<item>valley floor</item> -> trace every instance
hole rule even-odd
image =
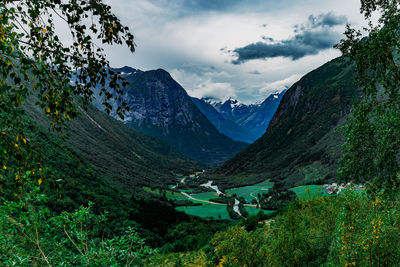
[[[227,210],[227,204],[214,201],[218,197],[220,192],[218,188],[214,188],[207,192],[196,193],[194,190],[187,190],[177,189],[177,185],[171,186],[171,190],[166,191],[165,194],[168,199],[176,201],[189,201],[193,204],[184,206],[180,206],[176,208],[178,211],[182,211],[189,215],[197,216],[203,218],[207,218],[215,220],[231,220]],[[243,203],[249,215],[254,215],[260,213],[269,214],[273,212],[272,210],[265,210],[257,208],[257,204],[251,204],[258,199],[259,194],[267,193],[272,187],[273,183],[267,181],[253,185],[234,188],[229,189],[225,192],[228,197],[234,195],[238,198],[243,198],[247,203]],[[323,195],[327,195],[327,190],[321,185],[306,185],[293,188],[291,190],[296,193],[299,198],[304,199],[311,199]],[[178,179],[178,184],[184,184],[191,176]],[[156,194],[162,194],[160,190],[153,190],[149,188],[143,188],[146,190]],[[209,182],[210,185],[213,184]]]

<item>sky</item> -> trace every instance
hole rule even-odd
[[[138,0],[106,0],[123,23],[131,28],[137,45],[135,54],[131,54],[126,47],[105,47],[112,66],[117,67],[128,66],[143,70],[148,70],[162,68],[169,72],[185,89],[189,95],[196,97],[210,97],[222,100],[233,97],[244,103],[253,103],[264,99],[273,93],[279,92],[289,87],[304,75],[334,58],[340,56],[340,52],[331,47],[342,39],[347,22],[358,28],[366,24],[359,12],[360,0],[340,0],[332,1],[310,0]]]

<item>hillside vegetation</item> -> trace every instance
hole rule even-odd
[[[128,193],[134,192],[136,187],[140,185],[163,186],[174,183],[178,174],[188,174],[200,169],[201,165],[189,159],[167,144],[152,137],[144,135],[119,121],[98,110],[94,106],[89,106],[87,110],[80,109],[81,115],[72,121],[67,125],[66,132],[68,136],[66,141],[71,149],[77,153],[88,162],[97,170],[104,175],[108,177],[110,183],[121,188]],[[31,98],[26,102],[25,109],[27,114],[42,126],[47,128],[48,124],[46,116],[33,104],[35,98]]]
[[[234,183],[252,183],[262,181],[266,179],[282,180],[291,185],[314,182],[319,179],[324,180],[332,180],[336,175],[338,160],[341,154],[340,147],[345,139],[336,131],[337,127],[350,112],[351,105],[358,97],[359,93],[354,84],[355,64],[341,56],[304,76],[287,91],[265,134],[253,144],[215,170],[211,175],[224,181],[234,181]]]

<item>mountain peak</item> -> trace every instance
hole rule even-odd
[[[138,72],[142,72],[141,70],[132,68],[133,67],[125,66],[124,67],[118,68],[114,68],[111,70],[118,72],[119,72],[123,75],[126,74],[130,74]]]

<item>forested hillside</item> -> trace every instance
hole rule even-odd
[[[334,60],[307,74],[287,91],[265,134],[253,144],[215,170],[215,176],[224,179],[237,182],[252,182],[261,181],[266,179],[283,180],[291,185],[314,182],[319,179],[324,180],[336,177],[336,171],[339,158],[341,154],[340,147],[344,142],[344,138],[336,131],[337,127],[350,112],[351,104],[357,100],[359,94],[354,84],[355,65],[349,60],[342,57]]]
[[[92,106],[89,106],[87,110],[79,109],[80,115],[76,119],[67,124],[65,131],[68,136],[65,140],[70,146],[71,149],[77,153],[94,167],[98,171],[110,179],[110,183],[123,189],[127,192],[133,192],[138,185],[160,186],[174,183],[178,174],[190,174],[197,170],[201,170],[201,166],[194,161],[189,159],[167,144],[152,137],[143,134],[125,125],[121,122],[116,120]],[[48,125],[47,119],[42,111],[34,106],[34,98],[28,100],[25,109],[28,115],[47,129]]]

